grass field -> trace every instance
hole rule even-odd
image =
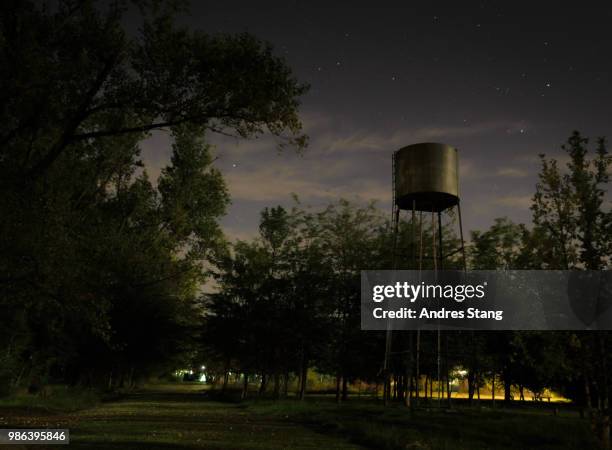
[[[559,416],[553,416],[550,409],[525,407],[507,410],[486,408],[472,409],[460,405],[452,411],[420,409],[411,414],[401,406],[383,407],[375,402],[354,400],[338,406],[328,398],[316,397],[305,402],[257,400],[240,403],[214,401],[199,385],[162,386],[128,395],[123,398],[78,411],[68,402],[53,403],[49,398],[48,407],[42,402],[0,401],[0,427],[47,427],[70,428],[72,449],[187,449],[198,448],[221,449],[349,449],[363,448],[380,449],[588,449],[594,447],[589,435],[588,424],[569,409],[561,407]],[[30,448],[42,450],[45,446],[37,445]]]

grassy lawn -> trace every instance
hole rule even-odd
[[[587,422],[563,409],[561,416],[553,416],[549,410],[528,407],[505,410],[484,408],[479,410],[459,406],[453,413],[440,410],[420,410],[411,415],[405,408],[398,406],[383,407],[373,401],[355,399],[339,406],[326,398],[316,398],[303,402],[291,400],[275,402],[265,400],[234,403],[214,401],[197,386],[181,385],[132,394],[121,400],[103,403],[80,411],[60,412],[56,406],[50,409],[40,404],[25,404],[17,401],[0,403],[0,427],[47,427],[70,428],[73,449],[178,449],[199,448],[222,449],[352,449],[357,448],[417,450],[422,449],[583,449],[594,448],[589,436]],[[37,445],[30,448],[42,450],[45,446]]]
[[[361,448],[338,436],[322,434],[308,427],[285,419],[279,415],[266,415],[237,404],[209,401],[203,393],[192,390],[187,385],[184,389],[165,389],[161,391],[147,391],[129,396],[122,400],[105,403],[79,412],[62,413],[37,406],[33,407],[13,404],[0,405],[0,427],[47,427],[70,428],[72,449],[110,449],[114,450],[133,449],[151,450],[205,448],[212,449],[353,449]],[[37,450],[43,450],[44,445],[29,446]],[[56,450],[62,447],[48,446]],[[19,448],[11,445],[11,449]]]
[[[384,408],[371,402],[353,401],[344,405],[337,405],[328,401],[302,403],[294,402],[253,402],[247,408],[268,415],[280,415],[300,423],[307,423],[323,432],[343,436],[351,441],[373,449],[456,449],[460,450],[495,449],[569,449],[582,450],[596,447],[590,436],[588,423],[573,412],[563,410],[560,416],[553,416],[551,410],[527,407],[508,410],[483,408],[479,410],[460,406],[452,411],[433,409],[416,411],[411,415],[407,409],[397,405]]]

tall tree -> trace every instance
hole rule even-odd
[[[565,171],[561,171],[556,160],[541,156],[542,166],[532,208],[535,232],[541,238],[539,242],[535,242],[540,249],[547,247],[552,250],[535,250],[544,257],[544,267],[552,268],[597,270],[611,267],[610,257],[612,246],[612,211],[605,202],[610,176],[609,172],[612,161],[607,149],[605,137],[597,140],[594,156],[589,159],[588,140],[575,130],[563,148],[569,158]],[[581,397],[587,410],[595,412],[591,416],[602,446],[608,448],[610,441],[610,418],[609,414],[610,392],[610,378],[607,373],[611,363],[609,332],[593,332],[575,333],[570,336],[571,348],[578,349],[579,358],[573,359],[572,372],[580,374],[579,378],[567,376],[566,382],[578,383],[583,387]]]
[[[209,35],[176,26],[177,2],[103,2],[63,0],[47,6],[31,1],[0,4],[0,78],[2,82],[0,117],[0,346],[7,380],[55,378],[115,385],[116,380],[144,374],[179,348],[177,340],[192,329],[198,287],[206,274],[206,261],[223,240],[217,222],[229,201],[220,174],[212,168],[212,156],[204,141],[205,133],[221,132],[247,138],[266,131],[278,137],[280,143],[304,147],[306,142],[297,113],[299,98],[307,88],[296,80],[284,60],[274,55],[270,45],[250,35]],[[141,143],[156,129],[170,130],[174,144],[171,164],[163,170],[159,180],[149,180],[140,157]],[[142,21],[138,31],[124,28],[126,14],[136,18],[138,10]],[[86,348],[97,348],[97,361]]]
[[[611,263],[607,258],[611,252],[612,238],[610,231],[612,212],[605,208],[605,197],[607,185],[609,181],[609,170],[612,160],[607,150],[605,138],[598,138],[594,156],[590,161],[587,157],[587,146],[589,140],[575,131],[563,147],[569,158],[565,172],[561,171],[556,160],[541,155],[542,166],[532,205],[534,223],[544,240],[543,245],[551,244],[553,251],[546,263],[552,268],[563,268],[580,267],[594,270],[602,268]]]

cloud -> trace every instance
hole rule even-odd
[[[497,176],[513,178],[521,178],[529,176],[530,174],[528,171],[521,169],[510,167],[506,167],[500,169],[496,172]]]
[[[211,134],[206,138],[214,146],[215,164],[222,172],[228,187],[232,201],[229,213],[223,220],[223,227],[230,238],[249,239],[256,235],[259,212],[263,207],[275,204],[291,205],[291,193],[297,194],[303,204],[319,207],[342,197],[360,203],[375,201],[385,210],[390,208],[392,192],[391,181],[391,152],[411,143],[422,142],[448,142],[460,148],[460,176],[462,204],[466,205],[465,223],[467,227],[480,228],[493,217],[504,215],[509,208],[522,220],[528,220],[531,195],[525,195],[524,182],[534,173],[521,169],[526,166],[513,144],[503,145],[505,141],[499,141],[499,135],[505,136],[506,130],[525,126],[524,122],[501,120],[483,121],[465,125],[441,124],[423,127],[376,129],[361,127],[343,117],[317,112],[310,112],[302,115],[305,130],[310,136],[310,147],[301,155],[289,149],[279,153],[274,138],[265,135],[255,139],[242,140]],[[169,162],[171,143],[167,135],[161,133],[143,143],[143,159],[149,172],[153,177]]]
[[[447,142],[459,139],[479,136],[501,131],[518,129],[524,126],[524,122],[503,120],[478,122],[469,124],[453,125],[443,125],[397,129],[386,132],[364,128],[356,125],[340,116],[335,116],[314,112],[302,114],[304,130],[310,137],[310,142],[305,154],[310,155],[347,153],[351,154],[362,153],[369,153],[392,152],[410,143],[423,142]],[[248,140],[244,140],[211,134],[209,138],[216,147],[223,150],[220,154],[222,158],[274,153],[277,142],[271,137],[266,135]]]
[[[352,177],[348,171],[349,167],[342,162],[336,164],[345,168],[341,177],[337,167],[331,161],[326,170],[318,173],[310,164],[299,165],[305,161],[298,161],[298,164],[282,164],[266,165],[254,170],[236,170],[225,173],[225,177],[232,200],[271,202],[286,200],[294,193],[304,200],[319,199],[336,199],[342,197],[366,201],[375,200],[384,202],[391,200],[390,186],[376,180],[364,180],[360,177]]]
[[[377,200],[383,203],[391,201],[391,153],[409,142],[428,141],[447,141],[453,137],[480,135],[518,125],[504,121],[496,121],[457,126],[436,126],[407,129],[386,133],[363,130],[355,131],[355,126],[339,117],[316,113],[309,113],[304,120],[306,131],[311,135],[311,144],[303,156],[298,156],[289,150],[280,154],[274,151],[275,141],[268,137],[242,141],[220,137],[214,139],[219,157],[218,165],[222,169],[233,200],[268,202],[283,200],[295,193],[305,200],[312,199],[356,198],[364,201]],[[462,157],[460,161],[461,178],[474,180],[484,177],[490,172],[480,170],[473,158]]]
[[[227,224],[223,224],[223,230],[225,235],[230,241],[235,242],[238,240],[245,241],[251,241],[259,235],[259,234],[256,228],[247,230],[241,229]]]
[[[225,174],[225,179],[230,191],[231,198],[235,200],[272,201],[289,197],[291,193],[297,193],[301,196],[308,197],[316,196],[323,197],[330,196],[329,188],[322,184],[309,180],[302,175],[298,175],[295,169],[287,166],[282,167],[272,166],[258,168],[256,171],[236,171]]]
[[[399,130],[389,133],[371,132],[366,130],[349,133],[343,133],[330,127],[330,122],[318,122],[329,127],[325,130],[316,130],[320,133],[312,137],[311,149],[316,152],[322,151],[327,152],[362,152],[387,151],[391,152],[400,148],[408,143],[447,141],[460,138],[472,137],[486,134],[501,130],[512,129],[520,126],[520,122],[498,121],[491,121],[466,125],[438,126],[433,126]]]
[[[532,195],[513,195],[501,197],[495,200],[494,203],[497,204],[513,208],[525,209],[529,209],[532,203]]]

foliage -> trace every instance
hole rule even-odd
[[[608,154],[605,138],[598,138],[594,157],[590,161],[587,157],[589,140],[575,131],[563,147],[569,158],[566,172],[561,171],[556,160],[550,160],[541,154],[542,168],[533,201],[533,220],[542,240],[541,246],[551,246],[546,258],[542,263],[551,268],[569,268],[576,267],[597,270],[610,265],[609,256],[612,252],[612,211],[605,209],[604,204],[612,157]]]
[[[132,383],[154,371],[188,360],[201,312],[196,300],[208,273],[207,263],[224,243],[218,221],[229,200],[221,174],[213,168],[213,154],[204,139],[206,133],[219,132],[248,138],[267,131],[279,138],[279,144],[306,145],[297,114],[300,96],[307,89],[294,78],[284,60],[274,55],[271,46],[250,35],[213,35],[191,31],[175,26],[176,2],[110,2],[63,0],[47,7],[31,1],[3,3],[0,7],[0,77],[2,84],[0,119],[0,352],[3,356],[0,377],[5,385],[29,384],[34,391],[53,380],[113,387]],[[168,130],[173,141],[171,161],[157,180],[151,180],[141,160],[141,146],[154,130]],[[124,27],[126,15],[134,16],[139,9],[142,25],[137,33]]]

